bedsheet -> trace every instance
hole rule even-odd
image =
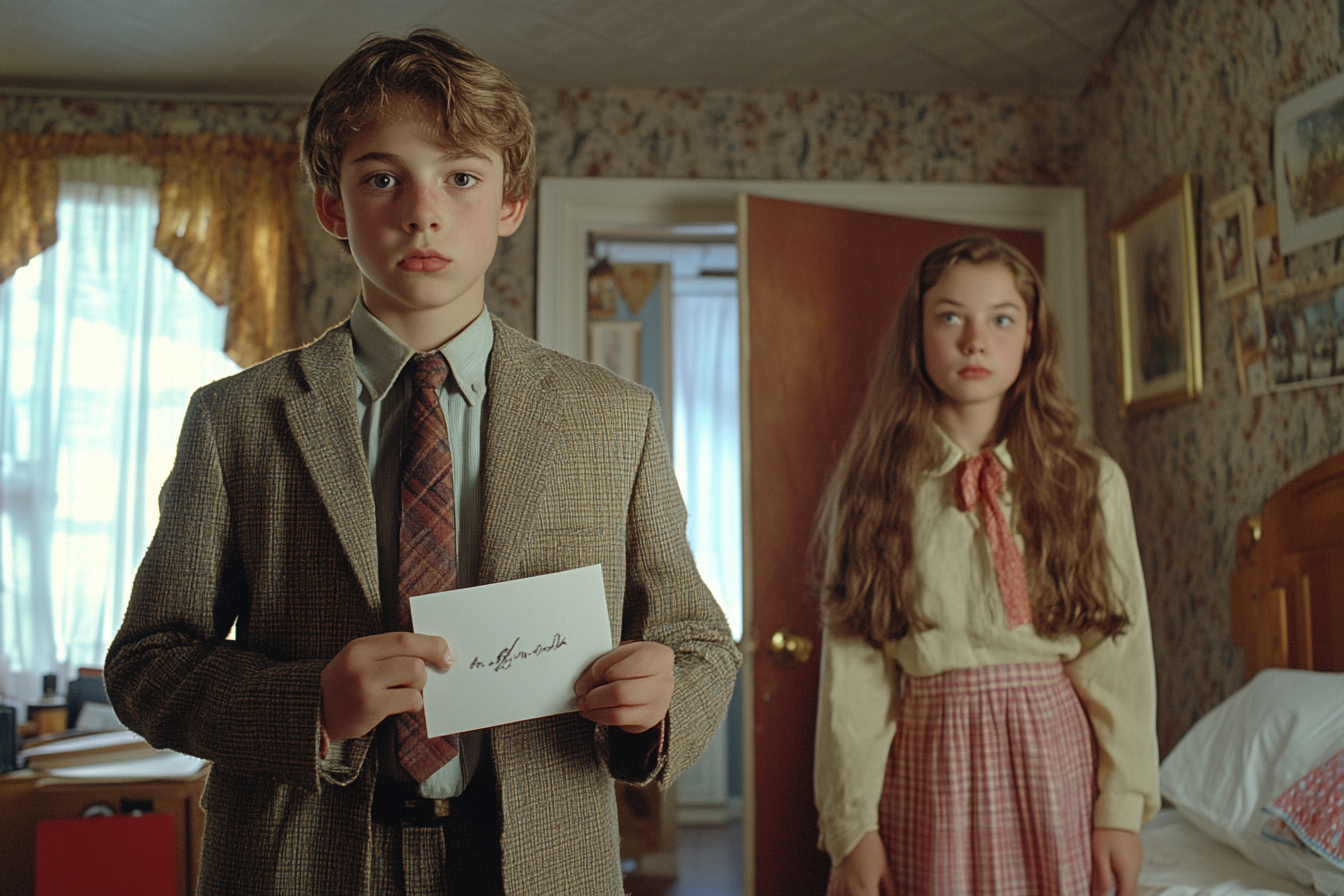
[[[1145,856],[1138,889],[1140,896],[1279,896],[1320,896],[1316,891],[1268,872],[1253,864],[1232,848],[1212,840],[1180,816],[1175,809],[1165,808],[1140,831]]]

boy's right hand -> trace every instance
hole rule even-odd
[[[427,679],[426,663],[447,669],[453,662],[451,650],[442,637],[405,632],[391,632],[351,640],[324,668],[321,675],[323,726],[330,740],[339,740],[363,736],[387,716],[423,709],[422,690]]]
[[[894,896],[895,892],[888,865],[886,849],[876,831],[870,831],[864,835],[849,854],[837,865],[832,868],[828,881],[827,896]]]

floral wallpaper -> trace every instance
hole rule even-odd
[[[1069,101],[1015,97],[966,97],[847,91],[760,91],[564,90],[535,93],[530,99],[538,131],[539,175],[545,176],[772,178],[1027,183],[1073,183],[1082,147],[1079,119]],[[295,104],[227,104],[0,96],[0,130],[122,131],[187,134],[205,132],[262,133],[277,139],[295,139],[306,109]],[[302,305],[301,334],[310,339],[345,316],[357,291],[357,276],[347,256],[321,229],[307,204],[306,188],[299,191],[312,271]],[[487,278],[487,306],[524,333],[535,333],[535,205],[519,232],[501,242],[498,257]]]
[[[1077,100],[850,91],[558,90],[532,93],[541,176],[768,178],[1082,184],[1087,192],[1095,420],[1098,438],[1129,475],[1150,596],[1158,660],[1160,732],[1164,751],[1201,715],[1241,684],[1241,659],[1230,641],[1228,593],[1236,524],[1286,480],[1344,447],[1344,388],[1336,386],[1248,398],[1238,394],[1229,310],[1218,298],[1203,298],[1204,394],[1197,402],[1122,420],[1119,415],[1114,318],[1107,225],[1168,177],[1189,169],[1200,181],[1199,215],[1205,232],[1207,203],[1244,183],[1253,183],[1262,201],[1273,201],[1270,141],[1275,106],[1341,69],[1339,4],[1329,0],[1143,0]],[[192,133],[211,129],[293,137],[305,110],[292,104],[222,104],[0,97],[0,129],[36,132],[45,129]],[[310,338],[345,315],[358,287],[352,263],[317,224],[300,190],[311,258],[302,330]],[[535,207],[518,233],[503,242],[487,283],[487,305],[517,329],[535,332]],[[1342,247],[1331,243],[1288,258],[1293,274],[1333,264]],[[1213,255],[1203,236],[1203,282],[1212,283]]]
[[[1230,640],[1229,580],[1235,565],[1235,528],[1244,515],[1256,513],[1267,496],[1294,476],[1344,448],[1344,388],[1338,385],[1247,398],[1238,391],[1230,308],[1216,293],[1207,204],[1246,183],[1254,185],[1261,203],[1274,201],[1270,146],[1276,106],[1340,71],[1341,35],[1338,3],[1327,0],[1163,0],[1141,4],[1079,103],[1087,134],[1080,181],[1087,191],[1090,277],[1095,421],[1099,440],[1119,460],[1129,476],[1153,619],[1159,682],[1159,732],[1166,751],[1191,724],[1242,684],[1241,656]],[[1202,193],[1197,205],[1200,232],[1204,393],[1197,402],[1121,419],[1107,225],[1167,178],[1187,170],[1197,175]],[[1336,261],[1340,247],[1333,243],[1288,257],[1290,275],[1301,276]]]
[[[1051,184],[1074,183],[1082,146],[1080,120],[1071,101],[1045,98],[911,94],[872,91],[692,90],[562,90],[534,93],[530,98],[537,130],[540,176],[658,177],[744,179],[831,179]],[[502,250],[496,293],[527,316],[525,331],[533,331],[535,234],[535,214]]]

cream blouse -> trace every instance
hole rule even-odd
[[[1107,542],[1113,561],[1113,588],[1132,624],[1117,638],[1066,635],[1052,640],[1038,635],[1031,623],[1009,631],[979,510],[959,511],[954,502],[953,471],[968,455],[939,429],[947,449],[945,458],[916,491],[915,563],[922,591],[917,600],[918,610],[937,626],[876,648],[856,638],[823,634],[814,777],[820,832],[819,844],[838,864],[867,832],[878,829],[878,808],[888,754],[895,734],[897,673],[919,677],[987,665],[1061,661],[1081,699],[1099,746],[1094,826],[1135,831],[1160,808],[1154,665],[1145,587],[1126,481],[1117,463],[1102,454],[1099,493]],[[1012,497],[1005,487],[999,498],[1006,517],[1013,521]],[[1005,444],[993,449],[1007,472],[1013,469]]]

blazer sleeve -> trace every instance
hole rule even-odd
[[[160,523],[136,575],[125,617],[106,658],[105,683],[119,718],[157,748],[168,748],[209,760],[234,771],[272,778],[312,791],[325,783],[349,783],[359,772],[371,737],[342,742],[325,761],[319,760],[321,675],[326,659],[280,660],[240,646],[230,633],[235,623],[246,625],[249,589],[235,534],[241,522],[233,516],[222,458],[218,425],[206,390],[194,394],[183,424],[174,466],[160,494]]]
[[[597,725],[597,746],[614,778],[640,783],[655,781],[665,786],[700,757],[725,714],[741,659],[722,611],[698,573],[686,537],[686,511],[674,475],[656,400],[648,393],[641,456],[634,476],[626,522],[626,578],[622,640],[652,640],[669,646],[675,653],[674,690],[669,711],[658,735],[632,736]]]

